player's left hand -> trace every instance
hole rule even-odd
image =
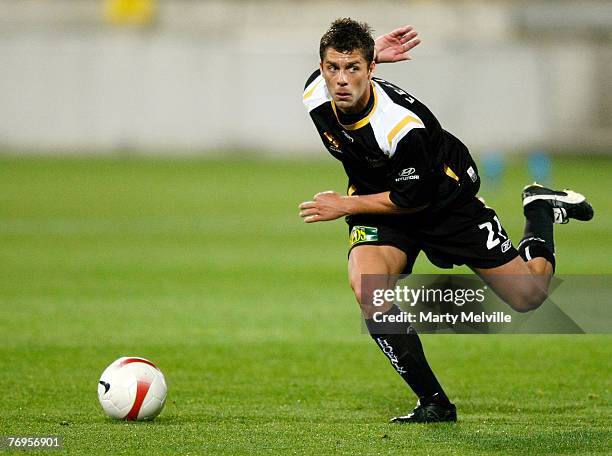
[[[407,25],[380,36],[375,39],[375,63],[391,63],[413,59],[408,52],[422,42],[417,38],[418,34],[411,25]]]
[[[299,215],[303,218],[306,223],[335,220],[343,216],[350,215],[346,206],[346,198],[333,191],[325,191],[315,195],[312,201],[303,202],[299,206],[300,211]]]

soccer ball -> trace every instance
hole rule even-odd
[[[148,360],[140,357],[121,357],[108,366],[102,374],[98,384],[98,398],[105,413],[111,418],[129,420],[152,420],[160,413],[164,406],[167,394],[167,387],[164,376],[157,366]]]

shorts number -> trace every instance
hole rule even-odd
[[[496,223],[497,227],[497,232],[494,231],[493,224],[490,222],[486,222],[478,225],[479,229],[488,229],[488,236],[486,244],[487,249],[490,250],[500,244],[501,238],[505,240],[507,237],[503,234],[501,225],[496,215],[493,218]]]

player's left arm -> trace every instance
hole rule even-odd
[[[412,26],[408,25],[394,30],[386,34],[380,36],[375,39],[375,48],[374,59],[376,63],[393,63],[413,59],[408,52],[421,43],[421,41],[418,37],[418,33],[414,30]]]
[[[300,204],[300,215],[306,223],[334,220],[344,216],[359,214],[381,214],[394,215],[411,213],[423,209],[425,206],[414,208],[402,208],[393,203],[390,198],[390,191],[375,194],[365,195],[344,196],[334,191],[327,191],[316,194],[312,201],[307,201]]]

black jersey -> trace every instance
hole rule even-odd
[[[389,191],[391,201],[401,208],[413,208],[426,206],[431,210],[439,210],[458,200],[475,196],[480,184],[476,166],[466,146],[458,139],[443,129],[435,117],[426,106],[400,88],[380,78],[372,78],[372,94],[374,99],[371,108],[359,119],[350,124],[343,125],[319,69],[307,80],[303,95],[303,100],[326,148],[336,158],[341,161],[349,179],[348,194],[353,195],[364,195]]]

